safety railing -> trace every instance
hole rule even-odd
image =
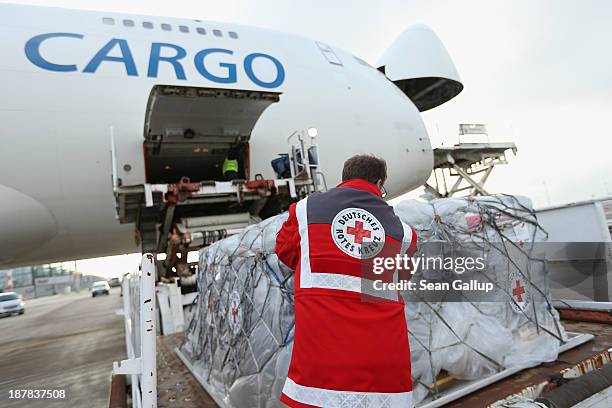
[[[152,254],[144,254],[141,261],[141,275],[127,275],[122,282],[123,304],[123,309],[127,355],[128,359],[113,364],[113,374],[125,374],[131,383],[132,408],[157,408],[157,378],[156,355],[156,327],[155,310],[156,306],[155,291],[155,261]]]
[[[289,153],[288,151],[290,175],[292,179],[297,179],[304,178],[312,181],[312,186],[306,186],[307,192],[327,190],[327,185],[323,174],[320,170],[320,162],[317,138],[318,132],[316,128],[309,128],[308,130],[294,131],[287,139],[289,146]]]

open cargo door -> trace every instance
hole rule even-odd
[[[187,274],[187,256],[189,252],[241,231],[244,227],[265,217],[270,217],[285,210],[290,202],[325,187],[325,179],[319,170],[316,134],[310,134],[313,129],[295,131],[287,140],[287,166],[296,165],[296,170],[287,176],[277,172],[278,179],[264,179],[260,174],[249,178],[249,143],[253,129],[266,108],[280,100],[280,93],[271,92],[158,85],[152,88],[146,108],[143,148],[145,157],[146,182],[136,185],[125,185],[116,177],[116,156],[113,133],[111,128],[111,154],[117,217],[121,223],[134,223],[143,253],[166,253],[166,258],[160,266],[159,276],[173,277]],[[226,159],[238,161],[238,171],[230,170],[223,174],[223,164]],[[269,137],[280,138],[272,133]],[[264,155],[271,152],[257,152]]]
[[[175,183],[187,176],[192,181],[205,181],[222,180],[222,164],[230,148],[239,154],[240,177],[248,180],[248,144],[254,126],[265,109],[272,104],[279,101],[279,93],[269,92],[157,85],[152,90],[149,97],[144,128],[144,146],[147,183]]]

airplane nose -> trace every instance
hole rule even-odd
[[[420,111],[426,111],[442,104],[455,97],[462,91],[463,87],[453,61],[438,36],[427,26],[420,24],[408,27],[392,44],[384,53],[377,66],[384,74],[410,98]]]
[[[38,248],[57,234],[58,228],[55,219],[49,210],[39,202],[26,194],[7,186],[0,185],[0,231],[0,265],[7,264],[13,259]]]

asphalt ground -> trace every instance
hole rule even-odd
[[[0,318],[0,408],[74,407],[96,408],[108,406],[108,399],[112,362],[126,358],[123,318],[115,313],[122,306],[118,288],[112,288],[109,296],[92,297],[88,291],[64,295],[59,295],[26,301],[26,314]],[[65,398],[46,398],[50,393],[45,393],[45,398],[40,397],[43,393],[39,392],[39,398],[11,398],[11,390],[58,390],[53,394],[57,397],[64,391]]]

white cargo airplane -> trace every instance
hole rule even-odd
[[[121,225],[116,218],[116,204],[112,186],[113,162],[116,167],[115,182],[125,186],[176,182],[182,174],[198,180],[215,179],[228,148],[238,140],[247,146],[248,174],[275,178],[270,161],[287,151],[287,138],[293,131],[315,127],[318,132],[320,167],[329,186],[339,182],[344,159],[358,153],[372,153],[387,159],[389,176],[386,188],[392,197],[424,184],[432,169],[432,150],[420,112],[450,100],[463,88],[450,57],[435,34],[425,26],[410,26],[389,48],[375,68],[342,49],[309,39],[262,29],[217,22],[6,4],[0,4],[0,75],[3,79],[0,100],[0,147],[3,155],[0,165],[0,267],[78,259],[138,251],[132,225]],[[175,150],[156,151],[157,141],[183,138]],[[114,157],[111,161],[111,132],[114,140]]]

